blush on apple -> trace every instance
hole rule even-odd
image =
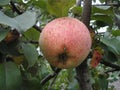
[[[80,21],[74,18],[68,17],[61,17],[63,18],[58,18],[48,23],[44,28],[40,36],[39,41],[40,48],[44,56],[49,63],[54,66],[60,68],[73,68],[77,66],[83,62],[88,55],[91,47],[91,39],[90,34],[86,26]]]

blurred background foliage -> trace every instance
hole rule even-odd
[[[50,21],[56,18],[61,17],[68,16],[77,18],[81,20],[81,16],[83,5],[83,0],[79,0],[79,5],[80,6],[76,5],[76,0],[0,0],[0,90],[79,90],[79,85],[78,85],[76,73],[75,69],[64,69],[59,72],[56,76],[49,80],[43,85],[41,83],[45,77],[54,73],[54,68],[51,68],[51,66],[45,59],[39,49],[38,41],[40,33],[46,24]],[[120,19],[120,0],[92,0],[92,8],[90,26],[90,32],[92,39],[93,44],[92,46],[90,55],[88,57],[88,62],[93,90],[114,90],[114,86],[110,86],[109,84],[114,81],[118,80],[120,76]],[[94,53],[95,50],[99,54]]]

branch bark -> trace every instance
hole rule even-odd
[[[90,81],[89,70],[87,63],[87,58],[83,63],[76,68],[77,77],[76,77],[79,83],[80,89],[81,90],[92,90],[92,86]],[[85,25],[89,28],[90,20],[91,10],[92,0],[84,0],[83,10],[82,15],[82,20]]]
[[[82,20],[85,25],[89,28],[90,21],[91,13],[91,9],[92,1],[90,0],[84,0],[83,8],[82,15]]]

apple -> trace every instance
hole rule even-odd
[[[63,18],[59,18],[55,19],[47,24],[44,28],[40,35],[39,42],[40,47],[41,51],[48,62],[52,65],[59,68],[65,69],[72,68],[76,67],[82,63],[88,55],[91,47],[91,39],[89,31],[85,25],[80,21],[74,18],[68,17],[61,17]]]

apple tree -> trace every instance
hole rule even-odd
[[[114,90],[114,86],[110,85],[112,81],[113,82],[120,79],[120,21],[120,0],[0,0],[0,90]],[[71,69],[60,69],[53,66],[49,64],[41,52],[39,46],[39,42],[38,42],[40,34],[47,23],[57,18],[62,17],[67,17],[71,17],[76,18],[81,21],[86,25],[89,30],[91,36],[92,42],[92,46],[89,54],[83,63],[76,67]]]

